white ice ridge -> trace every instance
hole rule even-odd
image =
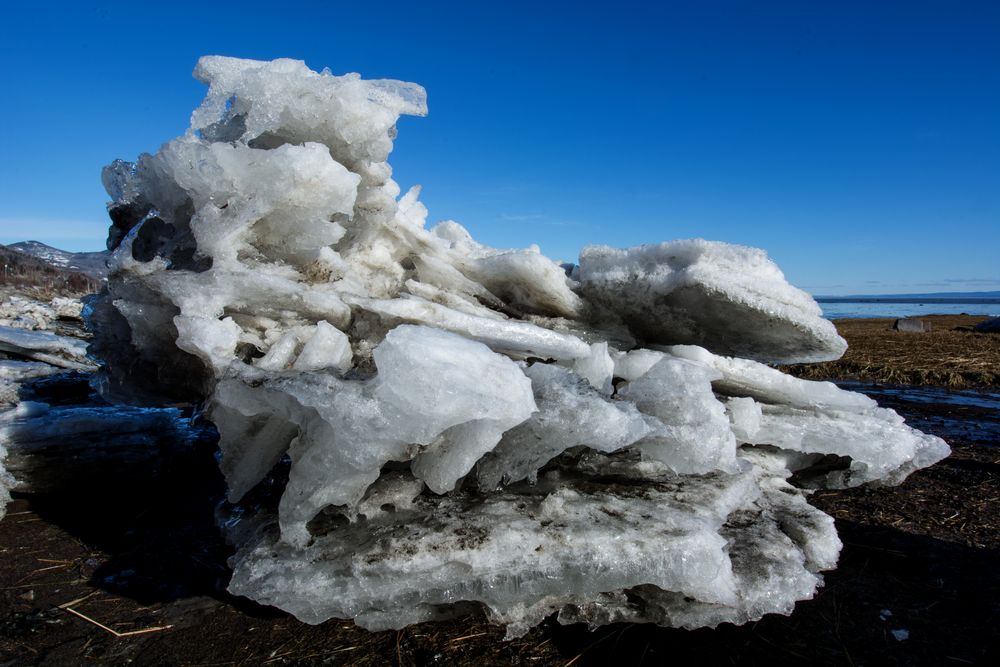
[[[808,294],[788,284],[779,268],[759,249],[696,239],[623,249],[589,245],[582,251],[578,273],[582,294],[596,304],[620,316],[640,339],[651,344],[698,344],[723,354],[741,356],[767,362],[788,363],[827,361],[839,358],[848,347],[830,322],[822,318],[821,309]]]
[[[373,628],[397,627],[479,606],[517,635],[548,614],[596,624],[628,619],[691,627],[790,612],[796,600],[810,597],[840,550],[831,519],[808,505],[789,477],[816,486],[893,481],[948,454],[943,441],[915,431],[869,399],[825,383],[800,381],[762,363],[836,359],[846,346],[809,296],[791,286],[761,250],[694,239],[625,250],[587,247],[578,266],[560,267],[538,249],[502,250],[480,245],[455,221],[428,227],[418,186],[402,194],[387,162],[400,114],[425,115],[425,91],[415,84],[313,72],[296,60],[264,62],[207,56],[195,73],[210,88],[187,133],[133,164],[116,160],[102,175],[109,194],[111,274],[88,316],[96,335],[89,352],[102,361],[97,384],[113,400],[150,405],[203,404],[219,431],[232,518],[226,528],[237,549],[231,591],[290,610],[308,623],[340,616]]]

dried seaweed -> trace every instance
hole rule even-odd
[[[960,315],[932,315],[920,318],[932,324],[931,332],[909,333],[892,330],[892,318],[844,319],[835,321],[838,331],[849,342],[848,350],[839,361],[816,364],[798,364],[782,367],[789,373],[805,379],[852,379],[899,385],[937,386],[952,388],[1000,388],[1000,335],[974,332],[972,326],[988,318],[982,316]]]

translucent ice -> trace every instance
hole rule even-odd
[[[220,430],[224,472],[234,501],[259,482],[287,451],[292,461],[288,485],[280,505],[282,536],[290,542],[303,545],[310,539],[305,525],[327,506],[346,506],[352,514],[367,488],[378,479],[382,467],[390,461],[412,461],[413,474],[436,493],[449,492],[483,455],[492,449],[505,431],[527,419],[535,409],[529,381],[514,362],[489,350],[487,346],[438,329],[405,325],[392,330],[372,354],[379,373],[368,381],[348,381],[331,374],[293,374],[269,377],[247,369],[242,377],[225,378],[220,384],[210,411]]]
[[[109,194],[111,273],[90,314],[101,390],[114,400],[155,405],[202,404],[219,431],[231,516],[224,524],[236,550],[231,591],[284,608],[308,622],[350,617],[367,628],[391,628],[480,608],[515,636],[554,612],[560,619],[598,624],[626,620],[690,627],[752,620],[811,596],[841,549],[831,519],[812,507],[790,478],[814,486],[896,481],[947,454],[944,442],[917,432],[864,396],[787,376],[764,363],[834,359],[846,346],[809,296],[792,286],[761,250],[696,239],[623,250],[586,247],[577,266],[559,266],[535,247],[499,250],[478,243],[454,220],[431,226],[417,186],[402,194],[387,163],[399,116],[426,114],[424,90],[416,84],[313,72],[296,60],[262,62],[210,56],[199,61],[195,75],[210,88],[187,133],[133,164],[116,160],[102,175]]]
[[[524,370],[531,381],[539,413],[533,418],[507,432],[495,449],[478,464],[478,485],[484,490],[493,490],[508,483],[528,479],[534,482],[538,470],[549,461],[568,449],[584,446],[600,451],[613,452],[633,444],[652,433],[665,431],[665,426],[655,419],[644,417],[633,403],[606,399],[584,379],[567,369],[547,364],[534,364]]]

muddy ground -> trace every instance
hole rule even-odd
[[[914,474],[900,487],[816,492],[813,502],[836,519],[844,547],[838,569],[826,575],[826,584],[813,600],[802,602],[790,617],[770,616],[745,626],[683,631],[640,625],[614,625],[591,632],[584,626],[562,627],[550,621],[520,639],[503,642],[503,631],[476,617],[412,626],[398,632],[369,633],[341,620],[310,627],[281,612],[227,595],[226,549],[214,525],[214,500],[223,488],[209,443],[166,461],[155,472],[144,466],[107,480],[73,479],[55,494],[17,498],[0,524],[0,665],[520,665],[799,664],[840,665],[1000,665],[1000,395],[854,383],[849,388],[868,392],[882,403],[900,411],[913,424],[947,439],[955,453],[935,467]]]

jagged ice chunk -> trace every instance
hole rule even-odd
[[[88,315],[95,336],[88,352],[102,362],[95,383],[110,400],[151,405],[203,405],[220,434],[221,466],[228,487],[227,534],[236,549],[230,591],[288,610],[307,623],[347,617],[368,628],[391,628],[480,609],[515,637],[554,612],[565,622],[643,621],[688,628],[754,620],[812,596],[841,549],[831,518],[811,507],[790,478],[816,486],[895,482],[949,453],[944,442],[914,430],[864,396],[785,375],[765,363],[821,361],[840,357],[846,345],[810,297],[790,284],[761,250],[699,239],[625,249],[585,247],[578,266],[559,266],[536,247],[490,249],[450,219],[429,228],[418,185],[403,194],[387,161],[401,114],[426,115],[425,91],[417,84],[314,72],[297,60],[265,62],[212,56],[200,59],[194,75],[210,87],[186,134],[132,163],[116,161],[102,175],[110,197],[110,275]],[[0,345],[14,354],[66,364],[88,364],[79,345],[25,331],[3,330]],[[0,504],[10,481],[0,469]]]

